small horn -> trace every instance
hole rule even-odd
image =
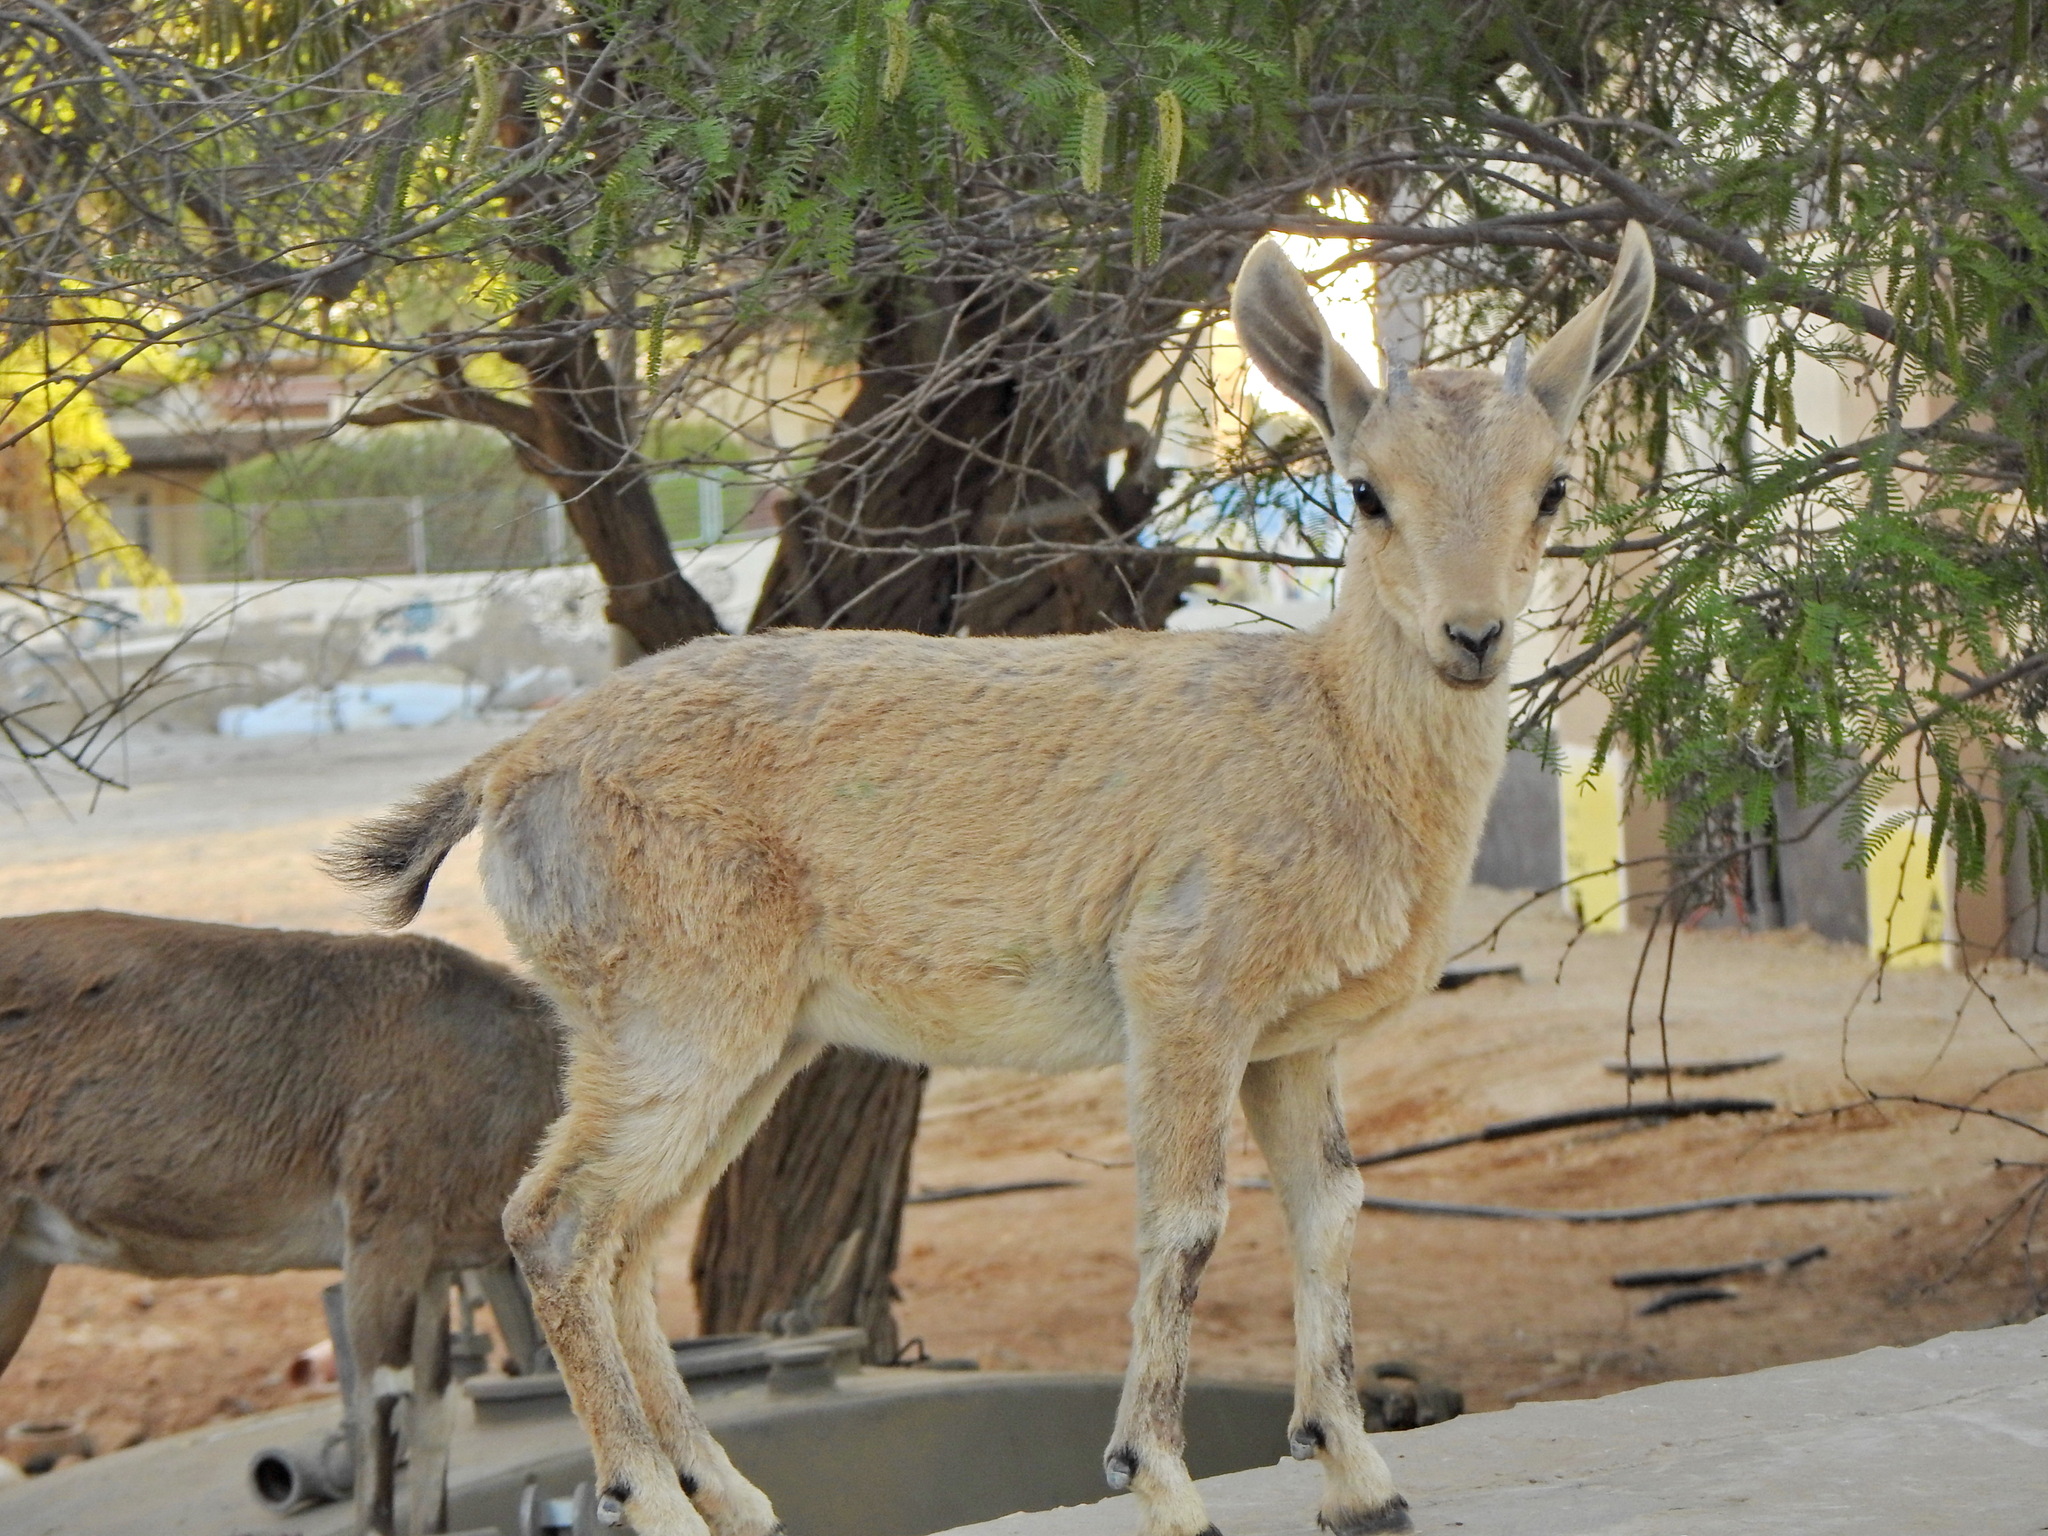
[[[1386,394],[1389,401],[1393,401],[1407,394],[1411,389],[1410,369],[1405,363],[1392,362],[1389,366]]]
[[[1519,394],[1527,390],[1527,345],[1525,336],[1517,335],[1509,343],[1506,353],[1503,386],[1506,393]]]

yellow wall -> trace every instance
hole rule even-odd
[[[208,580],[206,537],[202,516],[202,490],[211,470],[144,470],[131,469],[103,477],[97,488],[117,528],[140,546],[151,559],[178,581]]]
[[[1866,870],[1870,952],[1875,956],[1889,956],[1888,965],[1899,967],[1943,967],[1949,960],[1945,856],[1929,872],[1927,853],[1933,818],[1922,812],[1907,819],[1877,850]]]
[[[1567,878],[1565,901],[1583,925],[1596,932],[1622,932],[1627,925],[1622,872],[1616,868],[1622,852],[1620,776],[1611,760],[1596,774],[1591,772],[1592,752],[1568,748],[1566,755],[1567,772],[1561,782],[1564,859]]]

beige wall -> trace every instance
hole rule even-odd
[[[207,569],[205,532],[201,517],[202,489],[213,472],[208,469],[128,470],[101,478],[94,487],[116,526],[176,581],[187,582],[206,580],[211,573]]]

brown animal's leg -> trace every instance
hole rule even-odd
[[[0,1240],[0,1373],[4,1373],[34,1320],[53,1267],[32,1259],[10,1244]]]
[[[1127,1071],[1133,1144],[1137,1172],[1139,1282],[1132,1314],[1133,1348],[1104,1469],[1113,1488],[1134,1490],[1140,1503],[1140,1536],[1204,1536],[1213,1529],[1183,1460],[1182,1410],[1192,1309],[1203,1269],[1223,1229],[1227,1208],[1224,1155],[1232,1096],[1242,1073],[1242,1060],[1212,1033],[1174,1030],[1160,1038],[1157,1024],[1137,1034]]]
[[[352,1235],[344,1271],[344,1303],[349,1339],[357,1364],[356,1400],[347,1405],[354,1429],[356,1531],[359,1535],[396,1536],[394,1504],[397,1415],[401,1402],[412,1386],[411,1349],[415,1315],[419,1298],[418,1255],[430,1247],[425,1234],[379,1232],[368,1238]]]
[[[595,1453],[600,1520],[610,1525],[630,1521],[640,1536],[704,1536],[707,1526],[682,1489],[680,1472],[651,1424],[621,1337],[613,1296],[627,1240],[672,1206],[755,1084],[775,1066],[783,1051],[771,1030],[666,1023],[705,1015],[694,1010],[634,1008],[604,1020],[564,999],[563,1013],[572,1033],[567,1112],[547,1134],[536,1165],[522,1181],[506,1210],[505,1232],[533,1295],[535,1310]]]
[[[1334,1051],[1324,1049],[1250,1064],[1240,1094],[1251,1128],[1265,1156],[1286,1219],[1294,1269],[1294,1313],[1297,1344],[1295,1403],[1289,1434],[1290,1449],[1298,1459],[1317,1458],[1324,1468],[1324,1491],[1317,1523],[1338,1536],[1411,1530],[1406,1508],[1383,1459],[1369,1442],[1355,1386],[1350,1298],[1350,1257],[1362,1190],[1338,1099]]]
[[[717,1536],[762,1536],[781,1529],[768,1499],[739,1473],[698,1416],[677,1372],[672,1352],[660,1326],[654,1291],[654,1262],[657,1240],[673,1210],[706,1192],[754,1134],[792,1077],[817,1054],[818,1046],[803,1044],[790,1047],[770,1072],[750,1088],[708,1153],[667,1209],[652,1214],[625,1241],[613,1299],[621,1344],[655,1436],[673,1461],[681,1486]]]
[[[411,1536],[432,1536],[447,1529],[447,1477],[451,1428],[448,1392],[451,1376],[451,1343],[448,1312],[452,1273],[441,1271],[430,1274],[418,1292],[411,1333],[411,1404],[408,1422],[410,1507],[408,1525]]]
[[[474,1272],[492,1310],[493,1318],[517,1374],[532,1373],[545,1342],[532,1313],[531,1302],[515,1264],[509,1256],[497,1263]]]

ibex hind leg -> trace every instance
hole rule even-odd
[[[818,1053],[814,1045],[797,1045],[787,1049],[774,1067],[748,1090],[704,1160],[689,1177],[668,1209],[651,1215],[626,1241],[613,1300],[622,1344],[653,1431],[675,1464],[678,1480],[716,1536],[767,1536],[781,1529],[769,1500],[740,1474],[705,1427],[681,1381],[659,1320],[654,1291],[654,1255],[659,1236],[673,1210],[704,1194],[754,1134],[791,1078]]]
[[[679,997],[652,1004],[591,1003],[558,992],[570,1038],[569,1110],[548,1134],[536,1165],[522,1182],[506,1211],[506,1232],[533,1295],[534,1308],[594,1449],[601,1520],[631,1523],[640,1536],[703,1536],[708,1527],[683,1489],[683,1476],[705,1485],[673,1452],[696,1456],[707,1437],[689,1430],[695,1416],[680,1382],[643,1395],[641,1382],[661,1379],[655,1356],[667,1357],[643,1274],[635,1276],[630,1352],[615,1298],[630,1244],[643,1241],[710,1156],[750,1091],[779,1061],[794,1004],[773,1024],[757,1012],[750,1023],[735,1022],[733,1011],[689,1007]],[[723,1499],[760,1531],[774,1525],[768,1502],[733,1471]],[[668,1022],[719,1017],[720,1026]],[[666,978],[692,975],[691,969],[660,968]]]
[[[351,1230],[344,1266],[344,1303],[348,1338],[357,1363],[355,1389],[346,1410],[354,1431],[356,1533],[395,1536],[396,1449],[399,1411],[414,1382],[412,1338],[425,1277],[421,1272],[422,1257],[432,1251],[431,1232]]]
[[[447,1482],[451,1433],[451,1405],[448,1395],[452,1374],[451,1343],[448,1311],[453,1274],[446,1270],[430,1274],[420,1289],[414,1313],[411,1344],[412,1393],[407,1427],[409,1443],[407,1481],[409,1492],[408,1529],[412,1536],[434,1536],[447,1530]]]
[[[812,918],[800,899],[801,874],[774,842],[712,819],[684,816],[575,770],[540,773],[512,786],[487,819],[482,871],[489,900],[559,1006],[568,1048],[567,1108],[506,1210],[506,1232],[531,1290],[534,1308],[595,1451],[601,1518],[632,1524],[640,1536],[702,1536],[708,1528],[682,1487],[688,1476],[711,1509],[752,1531],[774,1522],[767,1500],[711,1453],[665,1350],[643,1275],[633,1275],[630,1317],[621,1318],[618,1286],[631,1249],[681,1197],[760,1083],[783,1061],[801,997],[794,959]]]
[[[537,1323],[533,1316],[530,1298],[513,1260],[508,1257],[494,1264],[472,1272],[490,1304],[493,1320],[519,1375],[535,1372],[545,1345]]]
[[[1293,1264],[1297,1367],[1290,1444],[1297,1458],[1315,1457],[1323,1466],[1324,1493],[1317,1523],[1339,1536],[1411,1530],[1406,1507],[1382,1458],[1368,1440],[1353,1377],[1350,1259],[1361,1189],[1337,1095],[1334,1051],[1317,1051],[1253,1063],[1247,1070],[1240,1096],[1252,1130],[1264,1154],[1286,1218]]]

